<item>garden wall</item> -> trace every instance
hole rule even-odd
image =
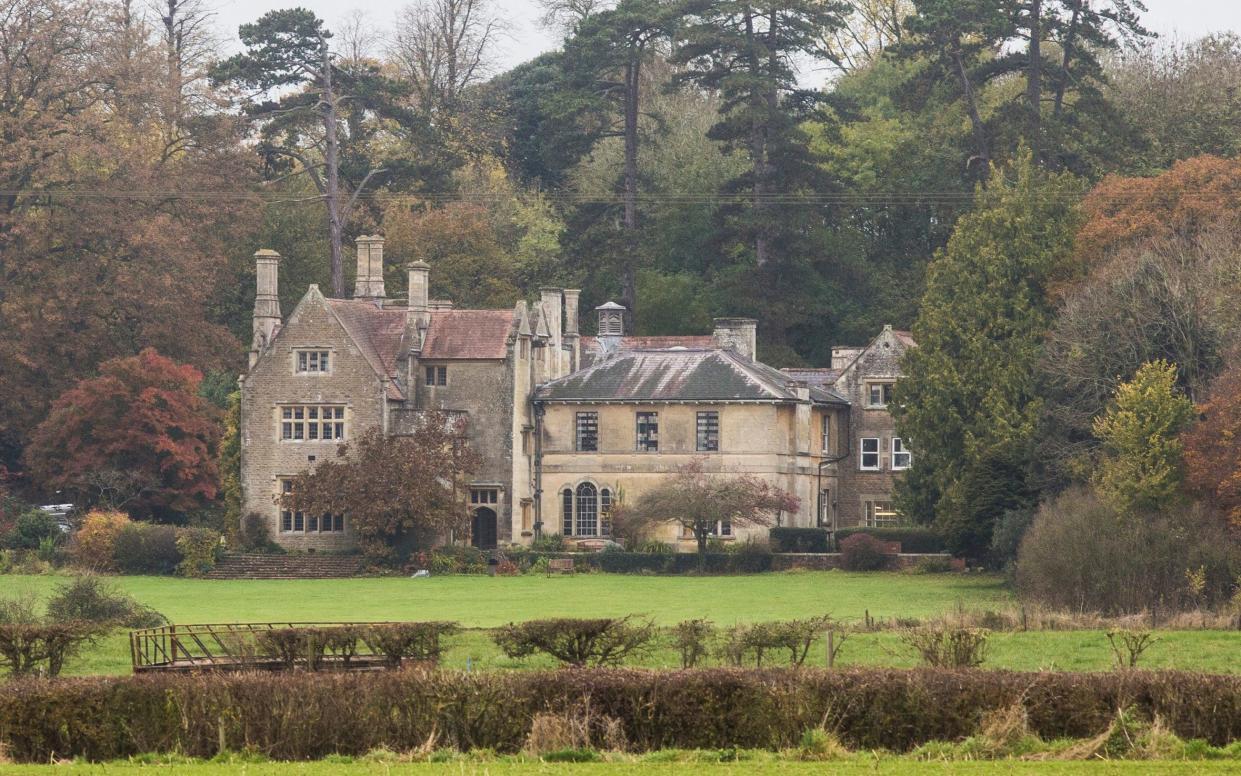
[[[650,671],[627,669],[554,670],[550,671],[474,672],[411,670],[389,673],[188,675],[17,681],[0,692],[0,750],[20,762],[47,762],[50,758],[108,760],[150,752],[175,752],[202,757],[253,747],[276,759],[316,759],[332,754],[359,755],[381,746],[403,752],[432,742],[465,750],[483,747],[512,752],[523,746],[535,713],[571,713],[588,705],[593,718],[619,721],[631,749],[752,747],[776,749],[794,745],[804,731],[826,724],[849,748],[906,750],[926,742],[959,740],[976,732],[982,714],[1020,702],[1027,711],[1032,732],[1046,739],[1091,737],[1105,730],[1119,708],[1131,707],[1148,718],[1156,714],[1176,734],[1224,745],[1241,737],[1241,677],[1177,672],[1037,673],[967,670],[780,670],[711,669],[680,671]]]

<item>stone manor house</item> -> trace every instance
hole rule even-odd
[[[241,378],[243,511],[266,517],[273,540],[290,549],[345,550],[353,545],[348,515],[322,516],[290,512],[276,502],[296,474],[333,455],[337,445],[376,425],[391,434],[407,433],[423,410],[465,413],[470,441],[483,460],[469,491],[470,543],[483,548],[530,542],[538,535],[558,533],[592,547],[607,539],[611,506],[641,494],[684,463],[700,458],[708,472],[756,474],[800,498],[800,512],[780,516],[781,525],[804,527],[886,526],[899,521],[890,501],[895,478],[913,463],[886,410],[902,353],[914,344],[908,334],[887,327],[863,347],[835,347],[827,368],[778,370],[758,360],[754,319],[718,318],[712,335],[642,337],[625,334],[623,308],[610,302],[597,308],[597,336],[580,334],[578,290],[544,287],[537,302],[517,301],[512,310],[457,310],[450,301],[429,299],[430,267],[421,261],[408,265],[407,299],[388,299],[383,280],[383,238],[359,237],[354,298],[330,300],[312,284],[287,318],[282,316],[277,293],[279,254],[256,252],[257,286],[249,369]],[[765,534],[767,529],[740,529],[724,523],[715,529],[724,540]],[[693,541],[670,523],[661,539],[692,549]]]

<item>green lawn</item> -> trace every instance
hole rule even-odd
[[[152,773],[174,773],[180,776],[230,776],[235,773],[250,776],[389,776],[405,774],[412,776],[555,776],[561,774],[581,776],[635,774],[639,776],[660,776],[689,773],[717,776],[842,774],[846,775],[904,776],[911,774],[936,776],[1008,774],[1038,776],[1145,776],[1150,773],[1177,776],[1236,773],[1237,762],[1135,762],[1113,761],[1073,762],[1030,762],[1008,761],[933,763],[894,758],[874,758],[863,755],[846,761],[821,763],[774,760],[727,763],[647,762],[590,763],[578,764],[490,761],[465,761],[437,764],[392,764],[384,762],[246,763],[225,763],[150,765],[123,763],[26,766],[7,766],[2,769],[7,776],[139,776]]]
[[[572,577],[446,577],[426,579],[386,578],[289,581],[203,581],[155,577],[118,577],[115,581],[122,588],[179,623],[289,621],[454,620],[468,627],[484,627],[539,617],[646,614],[665,624],[693,617],[706,617],[720,625],[830,613],[840,619],[860,621],[867,611],[875,618],[935,616],[963,606],[970,609],[1005,608],[1014,602],[998,577],[973,575],[846,574],[838,571],[729,577],[655,577],[592,574]],[[1098,631],[1049,631],[992,634],[986,667],[1019,669],[1106,670],[1113,661],[1104,632]],[[1227,672],[1241,671],[1241,633],[1224,631],[1166,631],[1143,658],[1142,667]],[[477,669],[552,666],[551,660],[536,658],[515,661],[504,657],[484,632],[468,631],[452,638],[445,662],[448,667]],[[891,632],[852,634],[841,648],[838,665],[913,666],[916,662]],[[130,668],[126,635],[117,632],[69,665],[70,674],[126,674]],[[28,591],[44,597],[64,578],[0,576],[0,597]],[[676,654],[661,648],[638,663],[650,667],[676,667]],[[811,664],[824,665],[822,648],[811,654]]]

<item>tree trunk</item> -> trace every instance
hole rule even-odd
[[[989,164],[989,153],[985,127],[978,110],[975,94],[964,63],[959,41],[956,41],[951,53],[956,69],[959,82],[971,122],[975,145],[975,157],[983,165],[984,173]]]
[[[343,227],[339,197],[339,148],[337,130],[337,105],[332,83],[332,68],[327,40],[323,39],[321,43],[323,75],[323,90],[322,106],[325,135],[326,188],[324,195],[328,216],[332,293],[335,298],[344,298],[343,265]]]
[[[1075,0],[1072,15],[1062,45],[1061,71],[1059,74],[1054,99],[1053,115],[1059,117],[1062,111],[1063,103],[1069,80],[1069,68],[1078,31],[1083,0]]]
[[[642,48],[638,46],[625,70],[624,141],[624,265],[622,271],[622,304],[626,307],[629,320],[625,331],[632,333],[636,332],[637,309],[636,291],[637,249],[638,236],[637,227],[638,164],[640,80]]]
[[[1041,47],[1041,6],[1042,0],[1030,0],[1029,43],[1028,53],[1029,59],[1027,74],[1026,95],[1028,114],[1028,141],[1031,147],[1035,161],[1039,160],[1039,153],[1041,142],[1041,69],[1042,62]]]
[[[708,529],[702,525],[696,525],[694,530],[697,543],[698,563],[700,570],[705,570],[706,566],[706,559],[708,536]]]
[[[761,266],[766,264],[768,251],[767,239],[762,226],[767,169],[766,160],[767,142],[766,127],[760,119],[766,104],[766,94],[756,88],[750,99],[754,112],[751,122],[750,152],[752,157],[753,185],[752,222],[755,232],[755,252],[757,265]],[[761,65],[755,53],[756,45],[753,14],[747,12],[745,19],[745,31],[750,71],[752,78],[757,78],[761,70]]]

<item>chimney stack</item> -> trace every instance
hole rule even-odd
[[[564,301],[565,327],[564,332],[566,336],[576,336],[580,334],[579,325],[579,309],[580,289],[564,289],[563,293],[564,297]]]
[[[545,287],[540,289],[542,306],[547,319],[548,327],[554,347],[559,349],[563,343],[562,335],[564,330],[563,320],[562,291],[558,288]]]
[[[420,313],[426,313],[429,309],[429,289],[430,265],[423,261],[417,260],[406,265],[408,276],[408,308],[411,312]]]
[[[374,235],[363,235],[356,238],[357,262],[357,271],[355,281],[354,299],[384,299],[386,296],[384,284],[383,266],[384,240],[382,236]]]
[[[278,293],[278,266],[282,256],[272,250],[259,250],[254,255],[256,266],[256,296],[252,320],[253,336],[248,365],[252,368],[280,329],[282,321]]]
[[[756,319],[740,318],[715,318],[714,323],[713,341],[717,348],[732,350],[744,358],[751,360],[756,360],[756,337],[757,323]]]

